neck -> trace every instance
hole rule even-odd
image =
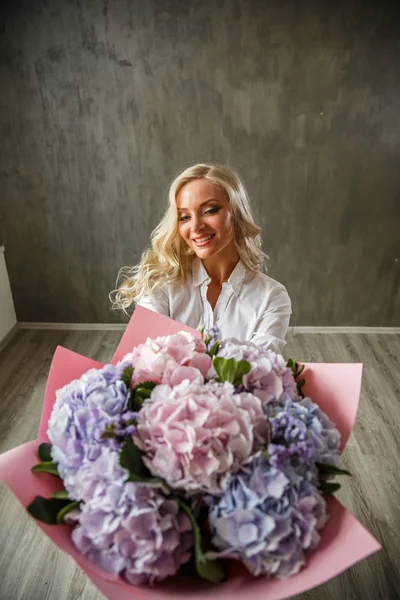
[[[220,252],[215,257],[211,257],[202,261],[205,268],[210,278],[212,284],[222,286],[222,283],[228,280],[231,274],[239,261],[239,256],[235,247],[234,250],[230,249],[226,252]]]

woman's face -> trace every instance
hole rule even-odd
[[[196,254],[200,259],[204,260],[218,254],[222,258],[221,252],[228,254],[235,251],[233,219],[228,200],[225,194],[221,189],[205,179],[197,179],[189,182],[182,187],[177,195],[176,201],[178,214],[178,226],[181,237]]]

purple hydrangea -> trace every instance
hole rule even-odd
[[[91,369],[79,379],[74,381],[57,391],[55,404],[49,421],[48,436],[52,444],[52,460],[58,464],[58,469],[71,498],[79,500],[75,493],[74,484],[76,473],[85,461],[93,461],[99,456],[102,446],[115,447],[115,439],[102,437],[106,427],[119,421],[121,415],[127,408],[128,391],[125,383],[120,379],[126,364],[122,364],[117,367],[108,364],[101,369]]]
[[[295,466],[304,471],[304,464],[308,470],[313,463],[319,462],[340,467],[340,434],[335,425],[319,407],[308,398],[301,399],[300,397],[294,398],[284,395],[279,402],[271,403],[263,407],[272,425],[271,442],[268,447],[271,463],[278,468],[282,466],[289,460]]]
[[[212,535],[212,543],[219,551],[207,553],[209,558],[225,557],[241,560],[253,575],[273,575],[279,578],[285,578],[298,572],[305,562],[306,554],[316,548],[320,539],[319,531],[326,523],[326,503],[314,485],[297,478],[290,469],[281,471],[271,466],[263,455],[257,457],[232,478],[224,494],[220,499],[208,496],[209,518]]]
[[[210,350],[217,341],[220,341],[220,330],[218,326],[215,325],[205,330],[205,338],[209,337],[210,338],[207,345],[207,349]]]
[[[304,421],[289,412],[281,411],[274,417],[269,420],[271,427],[271,442],[268,446],[269,461],[272,466],[278,469],[284,468],[288,463],[306,473],[311,470],[313,477],[317,475],[315,467],[315,444],[312,438],[309,437],[307,427]]]
[[[125,483],[129,473],[119,465],[118,453],[103,446],[97,459],[82,466],[77,476],[75,485],[79,495],[84,501],[79,512],[73,516],[79,522],[71,534],[75,545],[91,562],[116,575],[121,575],[129,582],[136,585],[158,581],[175,574],[183,563],[190,559],[193,542],[191,524],[186,514],[180,508],[176,501],[164,496],[157,485],[129,482]]]

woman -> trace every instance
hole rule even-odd
[[[224,165],[197,164],[187,169],[174,180],[169,190],[169,206],[163,218],[152,234],[151,247],[145,251],[139,264],[132,268],[121,269],[120,275],[125,275],[125,279],[117,291],[114,306],[126,310],[133,302],[197,329],[204,325],[207,330],[217,325],[223,338],[235,337],[242,341],[250,341],[279,353],[283,350],[291,312],[291,302],[285,287],[260,271],[265,257],[261,249],[260,229],[253,220],[246,191],[237,174]]]

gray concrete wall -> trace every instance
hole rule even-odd
[[[111,313],[108,298],[120,266],[136,262],[161,214],[169,181],[194,160],[228,162],[242,174],[264,233],[264,249],[271,257],[269,273],[287,286],[293,303],[292,325],[345,325],[400,326],[400,164],[400,23],[398,3],[365,1],[149,0],[42,0],[25,0],[1,7],[0,66],[0,169],[1,185],[0,242],[5,244],[10,278],[19,321],[103,322],[121,320],[121,315]]]

